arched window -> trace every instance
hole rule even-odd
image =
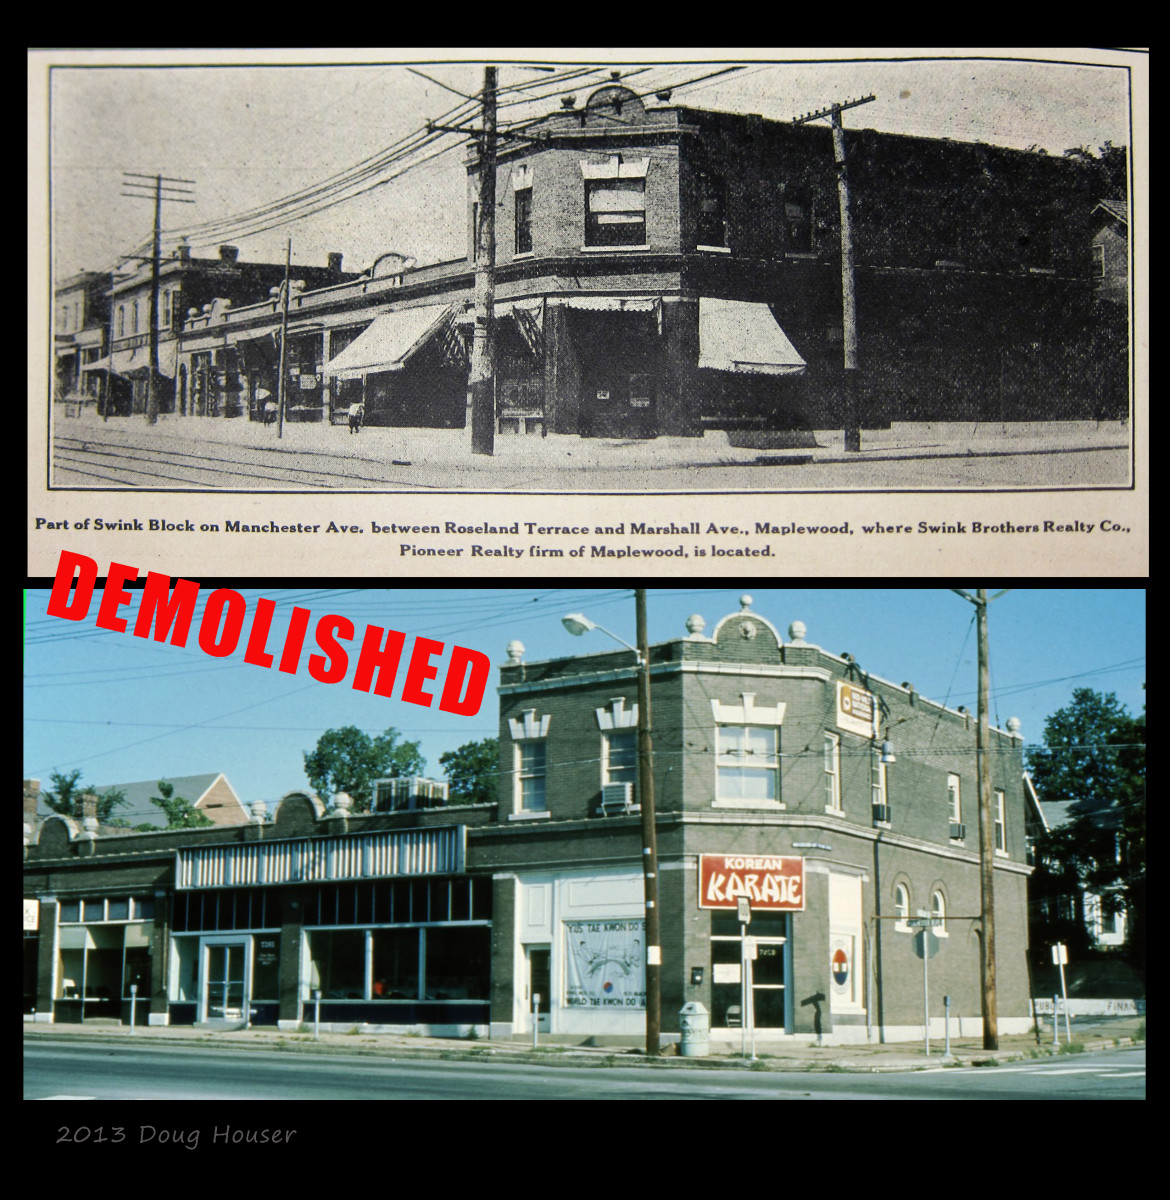
[[[946,911],[946,905],[945,898],[941,889],[936,889],[932,892],[931,901],[931,917],[945,922],[941,925],[934,927],[933,931],[936,936],[947,936],[945,923]]]
[[[895,905],[895,911],[898,919],[895,924],[895,929],[899,931],[909,931],[909,927],[906,922],[910,914],[910,897],[909,888],[904,884],[900,883],[895,885],[894,893]]]

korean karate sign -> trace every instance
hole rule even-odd
[[[805,908],[804,889],[804,858],[788,856],[715,855],[700,855],[699,886],[699,904],[701,908],[736,911],[738,898],[745,897],[750,901],[752,911],[801,911]]]

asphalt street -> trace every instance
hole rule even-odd
[[[1145,1047],[1094,1052],[981,1067],[942,1067],[924,1070],[857,1073],[796,1072],[743,1069],[711,1071],[671,1063],[633,1067],[481,1062],[460,1054],[448,1061],[404,1060],[339,1053],[305,1054],[207,1048],[91,1044],[47,1037],[25,1044],[25,1098],[111,1101],[172,1100],[262,1100],[527,1099],[935,1099],[1142,1099],[1145,1095]]]

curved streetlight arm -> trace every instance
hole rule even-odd
[[[562,623],[567,631],[575,636],[581,636],[585,633],[594,630],[602,632],[620,644],[634,652],[638,663],[641,664],[642,658],[640,651],[635,647],[607,629],[592,621],[581,613],[569,614],[562,618]]]

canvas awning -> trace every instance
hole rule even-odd
[[[111,364],[108,369],[119,375],[129,376],[149,373],[150,365],[150,351],[148,346],[141,346],[128,351],[116,351],[110,356]],[[176,345],[175,341],[168,341],[158,346],[158,373],[168,378],[175,378]]]
[[[402,369],[409,358],[435,334],[452,311],[452,305],[431,305],[382,314],[348,346],[324,365],[323,374],[344,379],[360,378],[364,375]]]
[[[655,312],[660,302],[660,297],[632,297],[586,296],[571,296],[562,300],[563,307],[580,310],[597,311]]]
[[[87,364],[83,364],[83,370],[111,370],[111,356],[107,355]]]
[[[807,365],[775,319],[767,304],[701,297],[699,304],[700,350],[698,366],[717,370],[780,375],[801,373]]]

